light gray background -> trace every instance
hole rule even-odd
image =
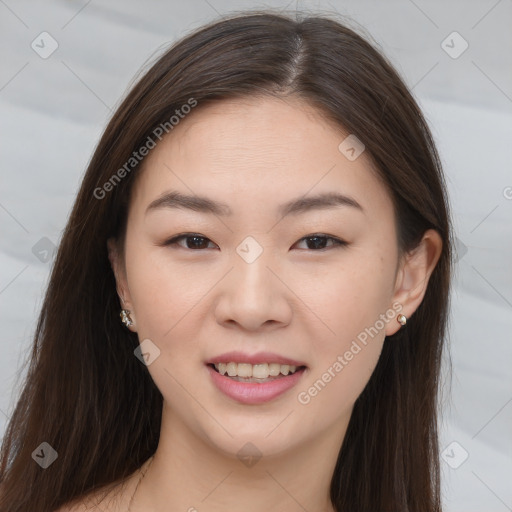
[[[52,259],[43,262],[48,241],[58,244],[81,178],[107,120],[141,66],[170,42],[219,15],[238,10],[268,6],[324,12],[337,12],[353,20],[352,27],[370,33],[413,90],[430,123],[439,148],[447,176],[460,257],[452,295],[451,348],[454,376],[451,392],[446,379],[442,438],[443,496],[446,512],[503,512],[512,510],[512,307],[512,0],[452,1],[401,0],[385,1],[271,2],[266,4],[223,0],[196,0],[184,2],[133,1],[43,2],[0,0],[0,154],[1,162],[0,201],[0,295],[2,338],[0,394],[0,426],[2,436],[23,376],[22,363],[28,354]],[[441,45],[454,30],[470,45],[457,59],[449,56]],[[42,46],[39,35],[45,30],[57,41],[58,49],[44,60],[31,47],[32,41]],[[462,40],[450,36],[445,44],[452,46],[452,52],[462,49]]]

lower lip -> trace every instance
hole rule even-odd
[[[273,400],[296,385],[303,375],[305,368],[300,369],[294,373],[287,376],[283,376],[274,380],[261,383],[246,383],[233,380],[227,376],[223,376],[210,366],[206,365],[209,371],[213,381],[217,388],[227,396],[240,403],[252,405],[264,403]]]

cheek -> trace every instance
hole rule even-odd
[[[209,279],[193,264],[184,265],[172,260],[171,256],[167,254],[165,248],[154,249],[150,248],[145,250],[141,247],[139,251],[132,251],[130,258],[127,262],[127,270],[130,287],[130,292],[136,313],[139,330],[139,335],[142,329],[145,336],[161,339],[167,335],[171,335],[175,325],[182,321],[187,313],[193,309],[205,294],[211,284]]]
[[[198,333],[199,326],[205,315],[204,306],[207,293],[217,279],[214,272],[210,272],[208,277],[192,265],[185,267],[174,262],[163,251],[151,249],[133,251],[127,263],[127,271],[130,284],[130,292],[136,314],[138,338],[141,343],[149,338],[160,351],[158,356],[148,369],[155,383],[169,403],[184,415],[190,414],[190,398],[188,392],[200,397],[201,389],[196,387],[196,372],[204,370],[201,355],[200,337]]]
[[[323,287],[315,292],[316,303],[312,310],[322,312],[321,318],[326,328],[321,330],[322,335],[310,333],[314,362],[308,379],[301,389],[304,393],[302,402],[298,396],[300,403],[315,403],[315,407],[327,411],[335,404],[333,411],[324,414],[334,416],[350,408],[364,388],[375,368],[381,352],[385,336],[385,327],[390,322],[396,321],[396,313],[390,302],[392,297],[394,269],[392,257],[387,260],[383,257],[365,257],[362,253],[351,266],[329,275],[329,279],[322,280]]]
[[[328,332],[331,332],[329,345],[340,349],[366,329],[374,326],[380,315],[385,313],[391,306],[390,302],[393,294],[394,274],[394,261],[392,257],[370,256],[362,251],[358,253],[355,252],[333,271],[332,267],[325,269],[323,274],[318,274],[315,280],[317,287],[309,283],[309,296],[308,300],[312,310],[318,312],[325,325],[326,336],[321,337],[329,339]],[[383,326],[379,323],[377,327],[380,331]]]

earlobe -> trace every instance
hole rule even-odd
[[[128,292],[128,288],[126,280],[126,273],[123,260],[119,252],[117,241],[113,238],[109,238],[107,241],[108,257],[115,277],[116,285],[116,289],[121,305],[120,318],[122,323],[132,332],[137,332],[135,328],[136,323],[130,296]]]
[[[414,313],[421,303],[425,295],[428,286],[429,280],[439,260],[442,250],[442,240],[438,232],[432,229],[428,229],[424,234],[418,246],[404,256],[399,270],[397,276],[393,301],[402,304],[401,314],[408,318]],[[386,335],[389,336],[398,331],[401,326],[399,322],[387,324]]]

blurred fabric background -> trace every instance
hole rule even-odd
[[[175,40],[206,22],[235,11],[268,7],[342,16],[362,35],[373,39],[402,75],[425,112],[439,148],[447,177],[457,242],[458,260],[452,298],[452,312],[449,344],[454,373],[451,383],[445,365],[442,434],[443,499],[445,512],[504,512],[512,510],[512,55],[512,0],[431,1],[421,0],[298,2],[271,2],[264,4],[231,0],[193,0],[177,2],[119,0],[86,2],[0,0],[0,144],[1,166],[0,193],[0,299],[2,358],[0,362],[0,428],[2,436],[19,390],[52,260],[84,172],[105,124],[141,67]]]

